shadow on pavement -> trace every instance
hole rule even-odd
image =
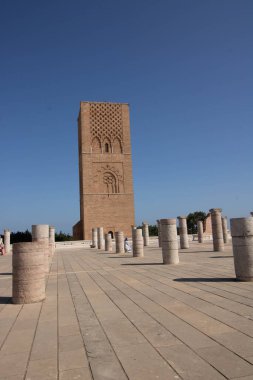
[[[162,263],[125,263],[120,265],[128,265],[126,266],[130,265],[128,266],[143,265],[165,265]]]
[[[116,253],[115,256],[110,256],[107,258],[119,259],[132,258],[132,256],[126,256],[128,255],[122,256],[118,256]]]
[[[212,256],[209,258],[233,258],[233,256]]]
[[[9,297],[4,297],[0,296],[0,304],[6,304],[11,303],[11,299],[13,298]]]
[[[178,278],[173,280],[173,281],[182,282],[216,282],[236,282],[236,278]]]

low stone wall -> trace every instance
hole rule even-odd
[[[74,241],[68,241],[56,242],[56,248],[79,248],[77,247],[84,248],[90,248],[91,244],[92,244],[92,240],[76,240]]]

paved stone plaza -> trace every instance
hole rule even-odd
[[[137,380],[174,379],[233,379],[248,380],[253,378],[253,283],[235,282],[231,245],[226,245],[223,252],[212,252],[212,243],[190,242],[190,249],[179,251],[180,265],[162,265],[161,249],[145,247],[145,258],[134,258],[130,255],[117,255],[92,249],[74,248],[57,248],[48,278],[46,300],[40,303],[25,305],[12,305],[11,300],[11,255],[0,257],[1,268],[0,279],[0,380],[95,379],[133,379]]]

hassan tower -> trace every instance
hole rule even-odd
[[[134,203],[130,131],[129,112],[129,104],[102,102],[81,102],[78,120],[79,169],[80,199],[80,221],[73,226],[73,235],[75,240],[84,240],[91,239],[91,234],[92,228],[99,227],[104,227],[104,233],[111,232],[114,238],[115,231],[123,231],[126,237],[131,235],[131,225],[134,225]]]

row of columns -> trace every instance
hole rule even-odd
[[[224,251],[224,243],[226,244],[228,241],[227,228],[227,218],[220,215],[222,210],[218,208],[210,209],[211,216],[213,235],[213,243],[214,251]],[[107,247],[105,247],[105,240],[111,239],[106,234],[104,239],[103,227],[98,228],[92,228],[92,246],[95,248],[104,249],[107,251],[111,251],[111,248],[107,248],[112,244],[107,243]],[[189,239],[187,229],[187,216],[178,216],[179,225],[180,247],[182,249],[189,249]],[[140,228],[143,238],[143,245],[148,247],[149,243],[149,227],[147,223],[143,223],[142,230]],[[203,228],[203,222],[198,220],[198,239],[199,243],[203,243],[204,239]],[[157,219],[158,233],[158,237],[159,247],[162,247],[162,242],[161,221]],[[117,242],[118,239],[117,232],[115,234],[116,248],[116,252],[125,252],[122,248],[122,243]],[[132,226],[132,232],[133,250],[134,252],[135,240],[135,236],[134,232],[137,228],[134,226]],[[121,243],[121,249],[116,247],[120,247]],[[140,232],[138,232],[139,237]]]
[[[39,241],[36,239],[40,240],[41,236],[48,236],[49,242],[50,247],[49,247],[51,255],[52,256],[54,252],[55,246],[55,227],[47,225],[33,225],[32,228],[32,241]],[[11,232],[9,229],[5,229],[4,232],[4,242],[5,254],[11,253],[10,252],[11,248],[10,239]],[[34,237],[38,235],[38,238]]]
[[[250,218],[243,218],[231,219],[231,230],[235,267],[236,275],[237,279],[244,281],[253,281],[253,212]],[[163,264],[179,264],[177,229],[177,223],[176,219],[162,219],[157,221],[159,247],[162,247]],[[213,240],[213,251],[224,251],[224,244],[228,243],[227,224],[227,218],[221,215],[222,210],[218,208],[209,209],[211,217]],[[143,247],[149,245],[149,232],[147,223],[143,223],[142,229],[132,225],[133,257],[144,257]],[[180,241],[180,248],[185,249],[189,248],[189,241],[187,229],[187,220],[186,216],[178,216]],[[116,253],[124,253],[124,236],[122,232],[115,232],[116,249]],[[198,220],[198,239],[199,243],[203,243],[204,239],[203,228],[203,222]],[[112,250],[110,233],[105,235],[106,251]],[[95,232],[91,235],[94,237],[96,234]],[[93,244],[95,239],[93,238]]]
[[[179,262],[178,251],[177,230],[176,219],[162,219],[157,221],[158,230],[158,234],[159,248],[161,245],[162,249],[163,260],[164,264],[176,264]],[[227,219],[221,216],[221,212],[222,210],[218,208],[210,209],[212,225],[213,241],[213,247],[214,251],[224,251],[224,243],[228,243],[227,228]],[[179,229],[180,249],[189,249],[189,241],[187,227],[187,216],[178,216],[179,225]],[[198,241],[202,244],[204,239],[203,234],[203,225],[202,221],[198,221]]]
[[[143,223],[143,228],[137,228],[136,226],[132,226],[132,249],[134,257],[143,257],[144,253],[143,246],[149,246],[149,226],[147,223]],[[104,234],[103,227],[99,227],[97,228],[92,228],[92,247],[111,252],[112,250],[112,239],[111,234]],[[115,231],[115,243],[116,253],[125,253],[124,235],[122,231]]]

